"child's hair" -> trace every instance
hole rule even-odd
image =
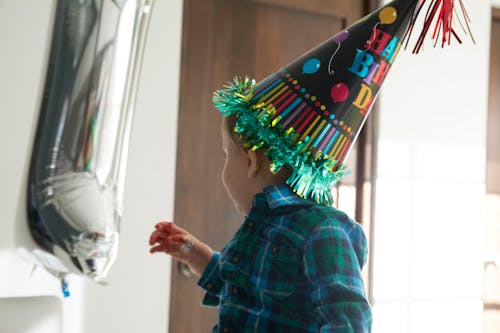
[[[242,146],[244,145],[242,136],[236,133],[235,134],[234,127],[235,129],[237,119],[235,115],[231,115],[223,118],[223,122],[224,132],[225,130],[227,134],[229,134],[233,142],[238,146]]]
[[[236,133],[234,130],[236,125],[237,119],[235,115],[231,115],[223,118],[223,123],[224,131],[229,134],[233,142],[240,148],[244,148],[244,137],[240,134]],[[283,166],[282,168],[276,175],[283,179],[283,182],[290,177],[292,173],[292,169],[287,166]]]

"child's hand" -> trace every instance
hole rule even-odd
[[[152,232],[149,242],[150,246],[151,246],[150,253],[160,252],[164,252],[181,261],[188,261],[188,253],[192,246],[192,241],[186,231],[173,223],[169,222],[161,222],[155,225],[156,230]]]
[[[161,222],[155,225],[155,229],[152,233],[149,240],[150,248],[150,253],[160,252],[164,252],[170,255],[177,260],[187,263],[196,274],[199,275],[203,272],[213,255],[213,250],[204,243],[200,241],[185,230],[171,222]]]

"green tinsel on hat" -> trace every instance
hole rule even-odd
[[[284,166],[288,166],[293,170],[291,175],[286,182],[298,195],[304,198],[313,200],[323,205],[332,206],[334,201],[331,191],[334,185],[340,181],[346,173],[343,167],[333,171],[336,162],[322,155],[313,156],[306,148],[309,138],[301,142],[295,132],[291,130],[283,131],[281,127],[272,121],[275,108],[251,103],[255,82],[247,78],[243,81],[236,77],[234,81],[225,86],[222,90],[215,91],[213,100],[214,104],[224,117],[236,115],[236,125],[234,131],[243,136],[245,147],[252,150],[263,149],[271,162],[271,172],[275,174]]]

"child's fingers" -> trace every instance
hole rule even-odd
[[[150,253],[161,252],[166,252],[166,250],[164,246],[162,245],[157,245],[150,248]]]
[[[149,241],[149,244],[152,245],[157,242],[166,237],[171,233],[171,227],[173,223],[171,222],[160,222],[155,225],[155,230],[151,233]]]
[[[169,235],[166,233],[159,230],[156,230],[152,232],[150,236],[149,243],[151,245],[158,242],[163,242],[167,239]]]
[[[158,239],[159,235],[159,231],[157,230],[156,230],[152,232],[149,239],[149,245],[152,245],[156,243]]]
[[[155,225],[156,230],[157,229],[166,232],[176,233],[180,233],[187,234],[187,231],[172,222],[160,222]]]
[[[174,235],[169,235],[163,232],[156,230],[151,235],[149,240],[149,244],[152,246],[156,243],[177,243],[181,244],[185,243],[185,235],[178,234]]]
[[[172,222],[160,222],[155,225],[156,230],[168,235],[173,234],[179,234],[185,236],[190,234],[185,230],[174,223]]]
[[[156,229],[164,231],[169,231],[173,224],[173,222],[160,222],[155,225],[155,227]]]
[[[179,249],[184,245],[186,244],[186,241],[182,235],[174,235],[166,237],[158,236],[156,236],[156,238],[153,234],[150,240],[150,246],[162,246],[169,250]]]
[[[150,249],[150,253],[160,252],[164,252],[178,259],[182,259],[184,257],[183,254],[183,248],[185,244],[185,242],[171,242],[167,243],[164,243],[153,246]]]
[[[176,254],[174,253],[178,252],[182,245],[164,244],[159,244],[154,246],[153,245],[150,249],[151,254],[152,253],[157,252],[164,252],[171,255]]]

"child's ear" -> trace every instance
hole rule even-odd
[[[252,150],[250,149],[245,149],[245,152],[247,156],[248,165],[247,174],[248,178],[254,178],[260,171],[262,164],[262,157],[260,153]]]

